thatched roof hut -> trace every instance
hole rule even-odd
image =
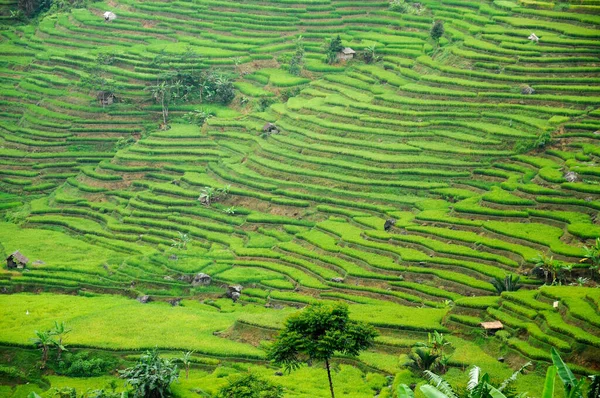
[[[29,259],[23,255],[17,250],[8,256],[6,260],[7,260],[7,268],[12,269],[24,269],[29,261]]]
[[[356,53],[353,49],[349,47],[344,47],[337,55],[338,60],[344,61],[348,60],[353,59]]]
[[[499,321],[492,321],[490,322],[481,322],[480,325],[486,332],[494,334],[496,332],[503,329],[503,324]]]

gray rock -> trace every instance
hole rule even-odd
[[[332,280],[330,281],[337,283],[344,283],[344,279],[339,277],[335,277],[330,279]]]
[[[208,275],[204,273],[197,273],[193,278],[191,282],[193,287],[198,286],[205,286],[210,284],[212,280],[212,278]]]
[[[229,285],[227,289],[226,296],[230,298],[235,302],[238,300],[241,295],[243,288],[241,285]]]
[[[391,218],[389,219],[387,219],[384,224],[384,229],[385,231],[389,231],[392,227],[393,226],[395,225],[396,221],[395,219]]]
[[[570,172],[565,173],[563,177],[569,182],[574,182],[578,181],[579,177],[578,174],[572,171],[568,171]]]
[[[151,299],[149,295],[143,295],[145,296],[138,297],[137,300],[138,301],[143,304],[147,303],[151,301]]]

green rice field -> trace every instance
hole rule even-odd
[[[306,0],[143,0],[58,2],[34,19],[19,18],[17,1],[0,0],[0,267],[0,397],[53,397],[58,388],[72,387],[80,394],[112,384],[124,389],[116,370],[129,366],[147,349],[157,348],[167,358],[193,349],[191,373],[171,386],[175,397],[212,397],[233,378],[250,372],[282,386],[285,398],[329,397],[328,381],[320,363],[286,374],[268,360],[267,350],[288,316],[314,302],[347,302],[351,319],[371,324],[379,333],[374,346],[357,357],[338,355],[332,359],[332,376],[338,397],[395,397],[398,384],[414,384],[417,398],[426,380],[407,365],[412,351],[434,331],[445,334],[451,347],[445,380],[464,390],[471,365],[479,366],[499,383],[530,360],[532,365],[513,385],[513,390],[541,398],[553,346],[578,377],[600,374],[600,17],[600,1],[468,0],[397,1],[409,7],[403,13],[386,1]],[[31,343],[36,330],[47,330],[60,321],[73,329],[64,339],[70,354],[85,352],[115,361],[111,368],[85,378],[61,373],[57,362],[39,370],[40,351]],[[184,76],[210,76],[231,83],[232,97],[223,102],[208,88],[187,89]],[[352,60],[327,63],[326,43],[337,36],[357,53]],[[175,82],[167,116],[154,90],[167,76]],[[520,290],[499,292],[493,282],[519,275]],[[11,268],[5,260],[17,250],[28,259],[24,269]],[[504,330],[493,335],[482,330],[480,322],[501,321]],[[430,34],[434,20],[444,24],[444,34],[436,41]],[[238,301],[225,297],[230,285],[244,287]],[[199,272],[212,277],[210,285],[192,283]],[[103,105],[97,95],[112,92],[116,102]],[[292,68],[299,46],[304,49],[298,72]],[[106,23],[103,12],[112,10],[118,18]],[[201,198],[209,192],[224,192],[207,201]]]

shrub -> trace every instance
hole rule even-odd
[[[89,351],[83,351],[76,353],[65,353],[60,361],[56,370],[58,374],[73,377],[92,377],[102,375],[112,370],[116,367],[116,361],[113,359],[108,359],[104,357],[91,357]]]

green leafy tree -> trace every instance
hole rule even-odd
[[[41,349],[42,353],[41,364],[41,369],[45,369],[48,358],[49,352],[51,347],[56,345],[56,342],[51,331],[43,331],[41,332],[36,330],[35,333],[36,337],[32,339],[32,343],[37,347]]]
[[[303,37],[299,36],[296,40],[295,45],[295,52],[290,61],[289,72],[294,75],[298,76],[301,73],[304,62],[304,53],[305,53],[303,41]]]
[[[333,64],[337,62],[339,52],[343,50],[343,46],[342,41],[340,36],[338,35],[336,38],[330,39],[327,45],[326,50],[326,56],[327,56],[326,60],[328,64]]]
[[[167,123],[169,111],[169,105],[172,99],[172,88],[168,81],[164,80],[154,85],[150,86],[146,88],[150,93],[155,102],[160,104],[162,113],[163,121],[162,128],[166,130],[168,125]]]
[[[441,20],[436,20],[434,23],[430,32],[430,36],[434,41],[439,42],[440,39],[443,35],[445,31],[444,26],[444,22]]]
[[[243,377],[235,379],[219,390],[215,398],[283,398],[283,388],[268,381],[251,374],[249,374]]]
[[[331,395],[334,398],[334,390],[331,376],[330,361],[333,355],[337,352],[347,356],[357,356],[360,352],[372,346],[377,333],[373,327],[361,322],[350,320],[348,305],[341,303],[330,304],[318,303],[309,306],[302,311],[289,317],[285,322],[285,326],[268,352],[268,358],[278,365],[282,365],[287,372],[299,368],[305,361],[323,361],[326,367]]]
[[[178,369],[176,364],[168,359],[160,358],[158,351],[155,349],[144,353],[136,365],[123,371],[120,371],[120,377],[126,380],[126,383],[133,388],[133,398],[164,398],[171,395],[170,385],[178,379]]]

